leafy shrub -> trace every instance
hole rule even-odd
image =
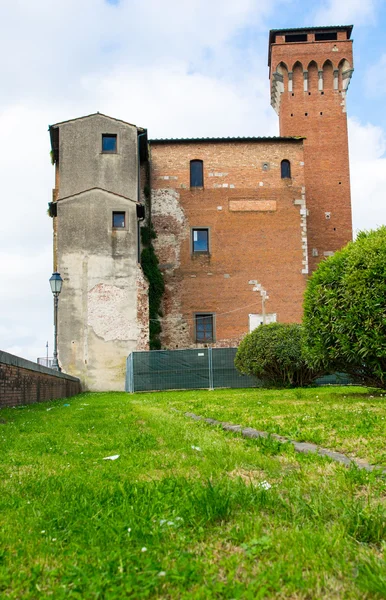
[[[323,367],[329,370],[343,371],[349,374],[358,382],[378,387],[386,387],[386,226],[374,231],[361,233],[356,240],[327,260],[321,263],[310,280],[305,294],[304,331],[305,354],[310,364],[315,368]]]
[[[293,386],[303,386],[311,383],[321,372],[309,368],[302,354],[302,326],[298,324],[273,323],[268,325],[262,325],[247,335],[240,344],[235,359],[235,366],[241,373],[254,376],[260,379],[265,385],[278,387]]]

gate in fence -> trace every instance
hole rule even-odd
[[[196,389],[239,388],[257,387],[262,384],[256,378],[240,374],[234,366],[234,359],[238,348],[206,348],[202,349],[174,350],[166,350],[143,352],[132,352],[127,359],[126,382],[125,390],[129,392]]]

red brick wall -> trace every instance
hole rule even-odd
[[[302,302],[306,279],[302,238],[305,234],[301,226],[300,204],[304,195],[303,145],[301,141],[287,141],[157,144],[151,144],[152,168],[152,219],[158,235],[155,246],[165,277],[166,289],[164,299],[161,341],[166,348],[194,347],[194,313],[216,313],[216,346],[236,345],[249,329],[249,313],[261,313],[261,298],[259,292],[253,292],[249,280],[258,280],[270,297],[265,306],[267,313],[277,313],[277,320],[284,322],[300,322],[302,314]],[[191,249],[191,227],[210,227],[210,255],[193,255]],[[193,158],[204,161],[204,189],[190,189],[190,162]],[[291,160],[292,180],[281,180],[280,164],[283,159]],[[263,170],[264,163],[268,163],[268,171]]]
[[[49,369],[36,364],[1,351],[0,352],[0,408],[28,404],[73,396],[81,392],[80,380],[62,373],[56,373]]]
[[[353,63],[352,48],[352,40],[343,39],[346,32],[339,32],[338,41],[297,43],[276,43],[271,46],[271,78],[281,62],[285,63],[289,71],[293,71],[293,91],[288,91],[288,77],[284,71],[284,83],[285,91],[281,94],[280,109],[280,135],[285,136],[305,136],[304,146],[305,166],[305,183],[307,191],[307,206],[309,210],[308,231],[308,244],[311,272],[324,256],[339,249],[352,239],[352,223],[350,189],[347,120],[345,105],[345,94],[342,81],[342,67],[340,66],[338,91],[333,89],[333,70],[338,69],[342,60],[346,59],[352,68]],[[323,92],[318,89],[318,70],[322,70],[326,60],[331,61],[332,67],[325,67]],[[302,71],[308,69],[309,89],[304,91],[303,75]],[[296,61],[300,61],[302,67],[294,68]],[[326,213],[330,213],[330,218],[326,220]],[[317,65],[310,65],[311,61],[315,61]],[[276,39],[285,42],[284,37]]]

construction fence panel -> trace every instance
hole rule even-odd
[[[134,352],[129,356],[128,361],[131,365],[130,369],[131,385],[129,384],[126,389],[131,392],[194,389],[206,389],[211,387],[209,370],[208,349],[200,350],[182,350],[164,351]]]
[[[212,348],[212,355],[213,388],[238,388],[261,387],[261,382],[256,378],[242,374],[235,368],[234,364],[237,348]]]
[[[166,350],[143,352],[132,352],[127,359],[126,384],[125,388],[129,393],[151,391],[232,388],[245,388],[262,387],[262,383],[257,378],[240,374],[234,366],[234,360],[238,348],[205,348],[203,349],[173,350]],[[337,373],[319,378],[313,384],[317,386],[330,385],[345,385],[353,383],[346,374]]]

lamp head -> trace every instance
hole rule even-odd
[[[51,290],[54,295],[59,295],[61,291],[63,281],[59,273],[55,272],[56,273],[53,273],[49,281],[50,282]]]

